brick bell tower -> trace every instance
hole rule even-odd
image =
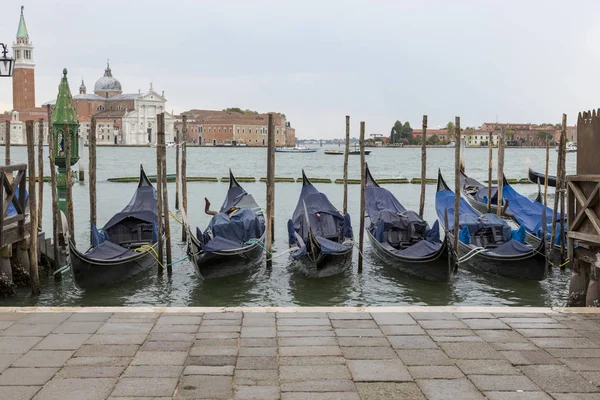
[[[21,5],[21,14],[16,39],[12,46],[15,62],[13,74],[13,110],[20,111],[35,107],[35,86],[33,54],[33,46],[30,41],[25,22],[23,12],[24,7]]]

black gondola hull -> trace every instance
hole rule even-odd
[[[296,260],[295,263],[299,268],[307,277],[316,278],[322,278],[331,276],[341,274],[351,268],[352,262],[352,256],[353,248],[349,247],[347,251],[341,253],[329,254],[323,254],[320,249],[312,251],[312,252]]]
[[[528,175],[529,180],[533,183],[537,184],[539,182],[540,185],[545,185],[545,174],[533,171],[531,168],[529,168]],[[556,177],[554,176],[549,176],[548,179],[548,186],[552,187],[556,187]]]
[[[238,250],[234,250],[215,253],[204,253],[199,242],[189,229],[188,234],[190,238],[188,245],[188,256],[192,261],[196,272],[198,276],[204,279],[212,279],[230,276],[242,273],[256,265],[264,253],[265,236],[261,237],[257,243]]]
[[[85,289],[95,287],[113,285],[123,282],[150,268],[157,266],[157,260],[154,254],[157,244],[152,245],[152,250],[148,249],[135,256],[112,261],[110,260],[100,260],[87,257],[78,251],[73,243],[69,241],[71,266],[75,283],[78,287]]]
[[[430,281],[443,282],[448,282],[451,278],[453,269],[449,264],[447,254],[447,250],[445,240],[438,252],[430,256],[420,259],[408,258],[400,256],[389,251],[367,230],[367,234],[373,251],[378,258],[387,265],[396,269],[405,274]]]

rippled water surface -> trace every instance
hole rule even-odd
[[[157,276],[155,269],[117,286],[86,291],[76,288],[69,272],[65,273],[63,281],[57,284],[44,278],[41,296],[36,299],[29,296],[27,289],[22,289],[16,298],[0,300],[1,305],[72,306],[284,306],[288,305],[317,306],[414,305],[547,306],[560,306],[565,304],[569,271],[554,270],[544,282],[525,282],[460,270],[450,284],[430,283],[406,276],[374,259],[366,240],[364,272],[357,274],[355,250],[353,268],[343,275],[320,279],[310,279],[289,269],[288,255],[276,258],[270,271],[262,263],[244,275],[204,281],[197,277],[190,262],[185,260],[173,267],[173,277]],[[124,176],[137,176],[141,162],[148,174],[154,174],[156,169],[155,148],[98,148],[97,221],[100,226],[128,202],[137,184],[131,183],[109,183],[106,178]],[[266,150],[259,148],[192,148],[188,149],[188,176],[227,176],[229,166],[237,176],[266,177]],[[344,157],[325,155],[321,148],[316,154],[276,154],[276,176],[299,177],[303,167],[309,177],[342,178]],[[366,159],[375,178],[420,177],[420,149],[398,149],[374,148]],[[226,183],[189,182],[188,187],[188,217],[192,225],[206,226],[210,218],[203,213],[205,196],[216,206],[221,204],[228,187]],[[286,223],[295,207],[301,188],[300,183],[277,183],[275,196],[276,252],[287,250]],[[526,177],[528,165],[543,172],[545,156],[544,149],[508,149],[505,154],[505,174],[515,179]],[[83,248],[89,241],[89,207],[88,186],[86,182],[73,185],[73,192],[77,243]],[[441,169],[447,181],[453,181],[454,149],[438,148],[427,150],[428,177],[436,178],[437,168]],[[487,179],[488,149],[465,149],[467,174],[482,180]],[[418,209],[420,186],[412,184],[386,185],[407,208]],[[357,237],[359,216],[359,185],[351,185],[349,189],[349,209]],[[181,226],[171,219],[173,242],[173,260],[179,260],[185,257],[185,246],[181,241]],[[341,209],[343,188],[340,184],[315,184]],[[434,203],[435,185],[427,185],[425,217],[431,224],[435,218]],[[246,190],[252,193],[260,204],[265,204],[266,190],[264,183],[243,183]],[[46,188],[44,203],[43,228],[51,232],[51,202]],[[12,147],[12,163],[26,162],[26,148]],[[349,178],[359,178],[359,156],[350,156]],[[531,196],[537,192],[537,185],[515,185],[518,191]],[[169,173],[175,171],[175,149],[167,149]],[[575,171],[576,154],[567,154],[567,172]],[[174,209],[175,183],[169,185],[170,208]],[[556,170],[556,154],[552,149],[550,169],[552,175]],[[87,172],[87,146],[80,162]]]

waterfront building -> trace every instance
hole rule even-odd
[[[187,115],[188,142],[209,146],[227,146],[232,145],[267,146],[268,114],[246,114],[237,112],[225,111],[192,109],[177,116],[175,126],[181,133],[182,127],[182,116]],[[294,146],[296,141],[295,130],[282,114],[274,113],[275,146]]]
[[[550,135],[551,139],[550,146],[558,144],[560,137],[560,125],[542,124],[540,125],[528,123],[484,123],[481,127],[482,130],[500,132],[504,127],[505,136],[506,140],[515,142],[521,146],[545,146],[545,135]],[[567,126],[567,140],[577,142],[577,127],[575,126]]]

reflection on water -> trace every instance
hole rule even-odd
[[[569,271],[554,270],[544,282],[519,281],[477,273],[460,269],[450,283],[434,283],[407,276],[375,259],[366,240],[364,271],[360,276],[356,270],[358,251],[354,252],[352,266],[342,274],[320,279],[312,279],[297,271],[286,254],[274,259],[272,269],[267,269],[264,263],[240,275],[204,281],[196,276],[190,262],[185,260],[173,266],[173,276],[157,275],[156,270],[149,270],[120,285],[83,291],[75,287],[69,272],[59,284],[45,277],[41,297],[32,299],[27,288],[22,289],[16,298],[0,300],[1,305],[85,306],[275,306],[298,305],[308,306],[425,305],[492,305],[563,306],[566,301]],[[120,176],[137,176],[141,162],[149,175],[155,173],[155,148],[98,148],[98,220],[100,226],[128,202],[135,188],[135,184],[107,183],[106,178]],[[262,149],[193,148],[188,148],[188,176],[227,176],[229,166],[236,175],[266,177],[266,151]],[[299,177],[303,167],[309,177],[342,178],[343,157],[326,156],[321,149],[318,153],[298,154],[277,154],[276,159],[276,176]],[[403,177],[411,178],[420,176],[420,149],[375,149],[367,158],[372,171],[379,178]],[[291,216],[302,186],[296,183],[278,183],[275,195],[275,253],[288,250],[286,222]],[[204,196],[217,203],[226,194],[227,184],[190,182],[188,186],[189,218],[190,224],[205,227],[210,217],[204,214]],[[546,154],[543,149],[506,149],[505,169],[507,177],[526,178],[528,165],[542,171]],[[88,186],[85,182],[74,185],[73,192],[77,242],[82,250],[89,241],[89,211]],[[435,177],[439,166],[448,181],[452,181],[454,149],[429,149],[427,159],[428,177]],[[487,176],[487,149],[466,149],[465,154],[467,172],[476,179],[485,180]],[[418,208],[419,184],[386,185],[409,210]],[[359,219],[359,186],[352,184],[349,188],[349,209],[357,238]],[[171,218],[171,229],[173,233],[173,261],[185,259],[185,244],[180,243],[181,227]],[[337,184],[315,184],[336,206],[341,207],[343,187]],[[435,185],[428,185],[424,217],[432,224],[436,218],[434,208]],[[259,204],[265,204],[266,191],[263,183],[243,183],[246,190],[252,193]],[[48,231],[51,223],[51,198],[46,194],[44,201],[43,229]],[[14,163],[26,162],[26,148],[14,147],[11,154]],[[359,157],[350,157],[349,178],[359,178]],[[537,185],[515,185],[516,190],[532,197],[537,191]],[[575,170],[576,154],[567,154],[567,171]],[[169,172],[174,171],[174,148],[168,151]],[[170,205],[174,204],[175,184],[169,184]],[[556,155],[551,153],[550,173],[556,171]],[[82,164],[87,170],[87,154],[82,154]]]

